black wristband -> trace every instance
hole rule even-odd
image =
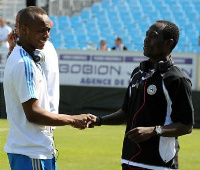
[[[98,125],[99,126],[101,126],[103,123],[103,118],[100,116],[98,117],[100,121]]]

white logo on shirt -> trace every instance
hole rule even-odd
[[[150,85],[147,89],[147,93],[150,95],[154,95],[156,93],[157,89],[158,88],[154,85]]]

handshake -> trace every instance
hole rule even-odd
[[[100,118],[95,116],[91,114],[79,114],[81,115],[76,115],[70,116],[70,125],[75,128],[82,130],[86,128],[93,128],[95,126],[99,126],[101,121]]]

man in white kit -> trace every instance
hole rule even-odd
[[[50,112],[54,113],[58,113],[59,99],[60,95],[59,84],[59,74],[58,61],[58,57],[55,49],[51,42],[47,41],[45,44],[44,48],[41,51],[44,53],[45,57],[45,62],[41,63],[42,68],[45,74],[47,81],[47,86],[50,104]],[[16,16],[15,27],[17,29],[15,29],[8,35],[9,51],[8,57],[16,45],[17,41],[19,37],[19,19],[23,9],[19,11]]]
[[[47,170],[55,170],[57,169],[56,165],[55,152],[53,137],[51,126],[59,126],[70,125],[79,129],[85,129],[89,123],[95,121],[96,117],[89,114],[75,115],[74,116],[59,114],[52,114],[50,111],[49,98],[46,80],[44,73],[39,63],[42,58],[42,54],[37,55],[34,53],[36,49],[43,49],[48,38],[49,38],[51,25],[50,20],[45,11],[37,7],[28,7],[23,10],[19,20],[19,31],[20,35],[18,43],[10,55],[5,66],[4,85],[4,92],[6,104],[7,117],[10,125],[7,141],[4,149],[8,156],[11,169],[14,170],[20,169],[21,170],[38,169]]]

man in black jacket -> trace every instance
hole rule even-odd
[[[127,47],[123,45],[122,40],[119,36],[118,38],[116,38],[115,42],[115,46],[111,49],[114,50],[121,50],[119,51],[127,50]]]
[[[191,93],[191,82],[178,67],[173,64],[171,57],[171,53],[178,42],[179,38],[179,29],[175,24],[169,21],[157,21],[147,30],[144,42],[144,54],[148,59],[148,60],[141,62],[139,66],[133,70],[122,107],[116,112],[106,116],[99,117],[94,125],[117,125],[126,123],[126,132],[123,144],[122,157],[122,170],[135,169],[168,170],[178,169],[178,153],[179,149],[178,136],[188,134],[192,132],[194,121],[194,114]]]

